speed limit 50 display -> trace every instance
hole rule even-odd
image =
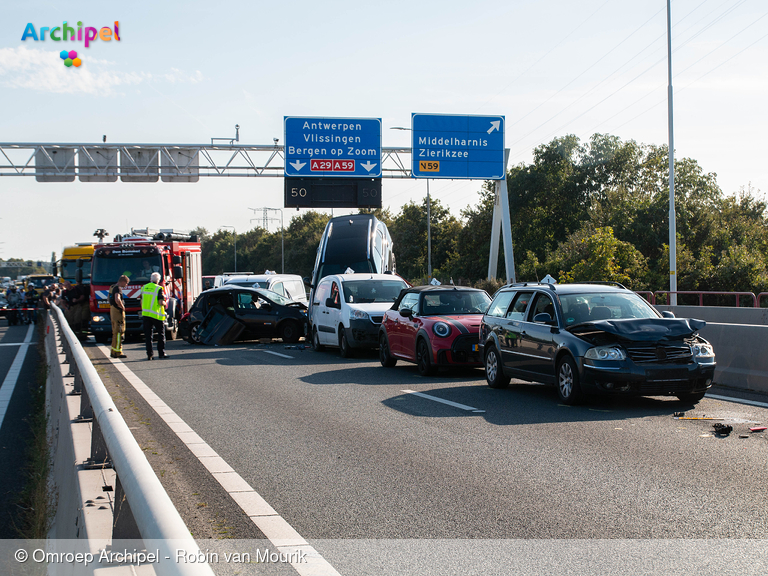
[[[382,208],[382,190],[381,179],[359,178],[355,179],[345,178],[295,178],[285,177],[284,207],[327,208]]]

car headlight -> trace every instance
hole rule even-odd
[[[601,346],[592,348],[587,351],[584,358],[595,360],[601,360],[620,361],[626,359],[626,354],[622,349],[616,346],[607,345],[609,346]]]
[[[359,310],[352,310],[351,313],[352,318],[360,320],[369,320],[369,316],[366,312]]]
[[[708,344],[699,343],[691,346],[692,356],[702,358],[714,357],[714,351],[712,346]]]
[[[433,325],[432,329],[435,334],[440,337],[447,337],[451,332],[451,328],[447,323],[443,322],[438,322]]]
[[[92,317],[92,321],[98,323],[106,321],[107,319],[105,316],[95,315]]]

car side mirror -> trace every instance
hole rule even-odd
[[[174,279],[183,279],[183,271],[181,266],[174,266],[173,269],[173,273]]]
[[[265,303],[261,305],[260,309],[263,311],[264,311],[268,312],[272,310],[272,308],[271,304],[267,303]]]
[[[83,271],[81,267],[76,270],[75,277],[75,279],[77,284],[81,284],[83,280]]]
[[[409,308],[402,308],[404,309],[400,309],[399,314],[404,317],[411,318],[413,315],[413,310]]]
[[[302,281],[306,286],[312,287],[311,285],[311,281],[309,277],[304,277],[303,276]]]
[[[545,312],[541,312],[543,313],[536,314],[534,318],[534,323],[540,323],[554,326],[555,322],[549,314]]]
[[[340,304],[336,304],[334,298],[327,298],[325,302],[325,306],[328,308],[340,308]]]
[[[669,311],[662,311],[661,314],[663,318],[676,318],[675,314],[673,312]]]

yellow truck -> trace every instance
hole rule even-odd
[[[45,274],[30,274],[25,279],[25,291],[31,284],[39,297],[42,294],[46,286],[48,286],[54,283],[55,279],[53,275]]]
[[[91,270],[91,262],[93,258],[95,243],[78,243],[73,246],[68,246],[63,249],[61,258],[57,263],[57,270],[61,282],[68,280],[74,284],[76,283],[76,274],[78,267],[78,262],[82,261],[83,284],[90,284]]]

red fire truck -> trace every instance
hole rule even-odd
[[[148,283],[153,272],[159,273],[168,298],[166,329],[166,339],[176,339],[179,318],[191,308],[202,289],[202,275],[201,246],[196,236],[170,229],[152,230],[147,229],[139,230],[132,229],[130,235],[116,236],[113,242],[96,245],[91,263],[90,308],[91,313],[90,328],[97,342],[105,343],[111,340],[112,331],[110,316],[109,291],[122,274],[128,276],[130,280],[123,293],[126,310],[126,333],[143,333],[140,292],[143,286]]]

